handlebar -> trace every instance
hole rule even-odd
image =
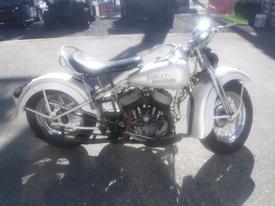
[[[230,23],[222,26],[214,27],[212,30],[212,32],[216,34],[217,33],[222,31],[226,29],[237,25],[237,23]]]
[[[231,23],[221,26],[215,27],[219,29],[217,30],[221,30],[232,27],[237,25],[237,23]]]
[[[160,49],[166,47],[172,47],[172,49],[177,48],[175,47],[179,47],[175,44],[160,44],[158,45],[157,45],[149,49],[143,51],[139,53],[138,52],[138,56],[143,57],[158,49]]]
[[[193,39],[189,41],[187,48],[187,50],[191,50],[190,51],[197,46],[201,44],[208,44],[208,43],[212,38],[214,35],[226,29],[237,25],[237,23],[231,23],[221,26],[213,27],[203,33],[198,34],[199,38],[191,38]],[[171,51],[168,53],[170,53],[179,47],[179,45],[173,44],[159,44],[161,45],[157,45],[152,48],[145,50],[139,53],[138,52],[138,56],[142,57],[146,56],[156,50],[161,49],[165,47],[172,47]]]
[[[192,38],[192,39],[188,44],[188,48],[191,49],[194,47],[198,46],[200,44],[208,44],[208,42],[212,39],[214,35],[226,29],[237,25],[236,23],[231,23],[221,26],[213,27],[208,30],[198,34],[196,37],[197,38]]]

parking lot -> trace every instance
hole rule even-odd
[[[95,21],[91,23],[89,29],[81,29],[78,25],[67,22],[63,23],[59,23],[56,29],[52,30],[46,30],[42,22],[38,22],[31,25],[25,29],[16,28],[14,25],[8,26],[0,24],[1,33],[0,34],[0,41],[8,40],[25,39],[52,38],[64,37],[87,36],[113,35],[136,34],[141,34],[147,32],[157,32],[184,33],[191,32],[195,24],[200,18],[200,16],[194,15],[187,15],[181,14],[176,16],[174,26],[171,28],[164,26],[160,23],[150,22],[146,22],[139,21],[135,26],[130,26],[123,21],[121,19],[119,16],[111,17],[99,17]]]
[[[204,148],[197,139],[185,139],[175,145],[164,148],[146,148],[142,145],[136,144],[119,145],[114,144],[87,145],[67,150],[54,148],[34,137],[26,123],[24,115],[14,118],[16,108],[11,97],[14,88],[29,79],[48,72],[65,71],[57,63],[59,50],[62,45],[73,45],[100,59],[116,59],[132,56],[143,50],[162,43],[171,43],[186,44],[191,36],[191,32],[202,15],[176,15],[173,28],[168,28],[148,22],[141,22],[132,28],[124,24],[119,17],[109,18],[100,18],[91,24],[89,30],[80,30],[76,26],[68,25],[61,25],[58,29],[51,31],[46,31],[41,23],[35,23],[26,29],[21,30],[0,25],[0,143],[0,205],[6,206],[21,205],[129,205],[154,205],[158,206],[187,205],[274,205],[275,199],[275,161],[274,144],[275,100],[274,83],[275,75],[274,71],[275,65],[275,33],[251,33],[242,28],[234,28],[225,33],[219,34],[212,42],[210,46],[219,54],[221,64],[240,68],[250,76],[251,82],[248,86],[252,97],[254,112],[254,119],[252,131],[244,148],[235,154],[226,156],[215,155]],[[213,20],[214,24],[219,25],[221,21]],[[182,125],[178,124],[177,132],[181,130]]]

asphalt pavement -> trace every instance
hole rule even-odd
[[[60,47],[65,44],[76,46],[88,53],[100,59],[115,59],[131,56],[145,49],[164,42],[186,44],[191,36],[186,25],[186,32],[173,32],[163,29],[152,32],[121,32],[111,35],[88,35],[84,33],[72,35],[66,33],[56,36],[42,36],[30,37],[14,33],[14,37],[0,33],[4,41],[0,42],[0,144],[0,205],[6,206],[23,205],[59,205],[154,205],[158,206],[177,205],[274,205],[275,199],[275,157],[274,146],[275,98],[274,83],[275,75],[274,71],[275,65],[275,33],[248,33],[240,29],[236,28],[230,33],[219,34],[210,45],[219,55],[221,64],[240,68],[249,75],[251,79],[248,88],[252,98],[254,110],[254,118],[252,131],[244,147],[238,152],[232,155],[224,156],[215,155],[204,148],[197,139],[184,139],[180,142],[164,149],[159,148],[151,149],[138,144],[124,145],[114,145],[108,144],[80,146],[74,149],[65,150],[54,148],[34,137],[26,123],[24,114],[16,118],[13,116],[16,109],[11,97],[12,91],[16,86],[29,79],[48,72],[64,71],[57,62]],[[178,124],[177,132],[181,130],[184,125]],[[194,24],[189,22],[188,27]]]

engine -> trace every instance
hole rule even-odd
[[[146,105],[153,105],[164,110],[169,110],[173,99],[172,100],[172,96],[168,91],[161,89],[157,89],[145,91],[143,91],[140,89],[132,89],[125,92],[122,92],[119,96],[118,101],[120,105],[124,111],[128,111],[133,109],[139,106]]]
[[[153,137],[163,137],[168,135],[172,132],[174,127],[173,121],[170,114],[170,106],[173,100],[172,95],[167,91],[162,89],[144,90],[138,89],[136,88],[120,93],[118,97],[118,102],[124,112],[124,117],[129,132],[141,135]]]

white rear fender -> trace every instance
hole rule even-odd
[[[193,117],[191,120],[191,131],[190,136],[195,138],[204,139],[209,135],[212,130],[214,123],[214,117],[215,103],[217,98],[217,94],[215,90],[211,81],[207,82],[202,82],[194,88],[192,92],[194,103],[192,111],[193,111]],[[240,81],[245,82],[250,81],[247,75],[238,69],[229,67],[217,67],[215,73],[216,75],[223,85],[231,81]],[[188,114],[190,114],[190,105]]]
[[[17,101],[18,108],[17,109],[17,114],[21,113],[32,96],[44,90],[47,92],[49,90],[53,90],[65,93],[69,95],[79,104],[81,104],[90,99],[82,83],[74,77],[72,75],[65,73],[51,73],[39,77],[34,79],[28,84],[24,87]],[[91,104],[88,104],[84,106],[82,108],[85,112],[95,113],[95,108],[92,108]]]

